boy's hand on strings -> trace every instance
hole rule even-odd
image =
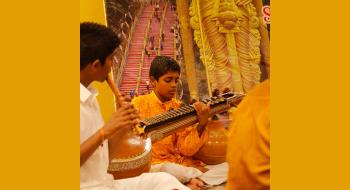
[[[208,122],[209,115],[209,111],[210,107],[209,108],[209,103],[207,104],[202,103],[204,102],[195,102],[193,105],[193,106],[195,109],[198,117],[199,123],[197,129],[198,127],[198,132],[201,134]]]

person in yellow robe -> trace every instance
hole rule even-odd
[[[250,92],[247,95],[239,105],[237,109],[233,114],[233,122],[229,130],[229,134],[227,152],[227,160],[229,167],[226,189],[231,190],[266,190],[270,189],[270,114],[269,110],[270,106],[270,85],[269,80],[267,80],[257,86]]]
[[[199,123],[193,126],[188,127],[152,144],[152,164],[169,163],[174,163],[189,167],[197,168],[203,172],[207,170],[204,166],[205,164],[198,160],[193,159],[192,156],[208,141],[208,132],[205,126],[207,125],[209,114],[209,106],[201,102],[197,102],[193,105],[196,110],[199,119]],[[173,108],[178,108],[181,106],[181,102],[175,99],[175,95],[177,90],[177,84],[179,80],[180,72],[180,67],[174,59],[166,56],[158,56],[151,62],[150,73],[150,80],[154,90],[149,94],[137,97],[132,100],[134,107],[139,110],[141,119],[148,118],[167,111]],[[201,186],[202,184],[197,185]]]

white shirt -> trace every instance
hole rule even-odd
[[[80,189],[95,187],[99,187],[102,189],[108,189],[108,187],[114,188],[112,175],[107,173],[108,161],[108,144],[106,140],[101,148],[100,145],[95,151],[88,159],[80,168]],[[102,127],[104,123],[96,97],[98,94],[97,90],[91,87],[87,88],[80,83],[80,145]]]

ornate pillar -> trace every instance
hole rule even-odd
[[[180,31],[180,35],[181,33],[183,52],[184,60],[186,71],[188,84],[191,98],[199,100],[198,99],[198,90],[196,80],[195,63],[195,59],[193,49],[193,37],[191,28],[189,22],[189,10],[188,1],[186,0],[176,0],[178,19],[179,17]]]

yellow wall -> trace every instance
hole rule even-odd
[[[106,20],[104,4],[104,0],[80,0],[80,22],[89,21],[95,22],[106,25]],[[102,83],[94,82],[93,85],[98,89],[99,93],[98,99],[103,117],[106,122],[110,117],[111,113],[113,113],[114,109],[114,102],[113,95],[106,82]]]

